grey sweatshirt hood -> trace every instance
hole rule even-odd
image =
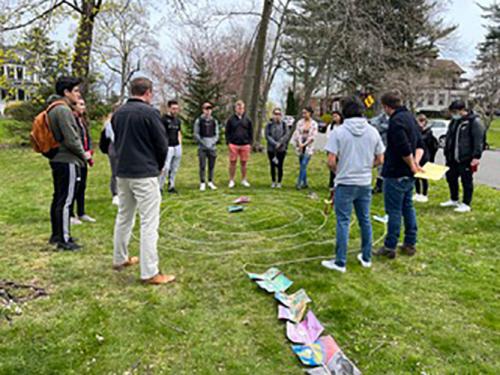
[[[363,135],[367,129],[369,125],[368,121],[364,118],[360,117],[356,118],[351,118],[345,119],[342,125],[342,127],[343,127],[348,130],[351,134],[358,137]]]

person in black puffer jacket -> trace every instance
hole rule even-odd
[[[457,100],[452,103],[449,108],[452,118],[446,136],[444,151],[445,161],[449,169],[446,175],[450,191],[450,200],[446,202],[441,203],[441,207],[455,207],[455,211],[462,213],[470,211],[473,194],[473,173],[477,170],[482,153],[484,144],[484,128],[480,121],[478,116],[471,111],[467,110],[465,104],[462,100]],[[463,189],[463,202],[459,203],[459,188],[458,181],[460,177]]]

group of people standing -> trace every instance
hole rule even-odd
[[[374,255],[394,259],[397,253],[402,221],[404,222],[404,233],[403,242],[399,247],[400,253],[410,256],[416,255],[417,233],[418,233],[416,212],[412,201],[427,202],[428,180],[414,177],[428,161],[434,161],[438,146],[427,123],[427,118],[420,114],[417,121],[414,116],[403,104],[403,99],[400,91],[389,91],[380,98],[388,121],[386,127],[370,126],[363,115],[363,105],[357,98],[347,98],[342,101],[342,116],[344,120],[340,126],[334,126],[329,136],[325,150],[328,154],[328,164],[333,174],[334,183],[335,209],[337,219],[336,242],[336,258],[321,262],[324,267],[344,273],[346,269],[346,258],[351,212],[354,206],[361,232],[361,250],[357,258],[363,267],[371,267],[372,243],[372,228],[370,218],[370,208],[372,192],[383,191],[385,211],[387,215],[387,232],[383,245]],[[479,163],[484,145],[484,130],[476,114],[466,109],[464,101],[459,100],[452,103],[449,108],[452,118],[446,137],[444,152],[446,163],[449,169],[446,175],[450,191],[451,200],[441,204],[442,207],[454,207],[457,213],[469,212],[473,189],[473,174]],[[375,189],[371,189],[372,167],[382,166]],[[461,178],[464,192],[463,202],[459,202],[458,178]],[[380,129],[384,130],[384,143]],[[416,185],[417,195],[412,195]]]
[[[356,97],[343,98],[341,111],[334,113],[326,147],[330,172],[330,186],[334,192],[337,221],[336,258],[321,263],[329,269],[345,272],[351,213],[354,208],[361,230],[362,244],[358,259],[363,267],[371,267],[372,245],[372,230],[370,216],[372,192],[372,168],[381,166],[385,210],[388,216],[388,229],[384,244],[374,255],[395,259],[403,218],[405,227],[403,243],[399,248],[402,253],[410,256],[416,254],[417,232],[416,212],[413,206],[414,176],[427,160],[434,161],[435,151],[430,152],[425,117],[419,116],[418,121],[403,104],[403,98],[397,90],[382,95],[381,101],[388,120],[385,138],[364,118],[364,104]],[[179,102],[172,100],[167,103],[167,111],[163,116],[151,105],[153,98],[153,84],[148,78],[137,78],[131,81],[130,98],[123,104],[115,108],[104,127],[99,144],[100,149],[108,154],[112,172],[110,188],[118,211],[115,224],[113,267],[116,271],[140,263],[141,280],[150,284],[163,284],[175,281],[175,275],[160,273],[157,247],[161,197],[166,184],[168,193],[177,193],[175,180],[182,156],[182,138]],[[71,209],[76,201],[78,221],[96,221],[85,213],[84,197],[88,168],[93,165],[91,139],[85,120],[85,106],[79,90],[80,80],[63,76],[56,82],[56,95],[50,99],[47,111],[50,128],[59,144],[50,159],[54,184],[54,193],[51,209],[52,234],[50,241],[63,250],[78,250],[81,246],[70,236]],[[449,170],[447,176],[452,200],[441,205],[455,207],[458,212],[468,212],[472,198],[472,176],[481,156],[484,131],[476,116],[466,109],[463,102],[458,101],[449,106],[453,117],[446,139],[445,154]],[[312,108],[306,106],[292,136],[279,108],[275,108],[265,131],[272,183],[271,188],[282,188],[284,162],[290,140],[296,151],[300,167],[296,188],[308,188],[307,167],[314,152],[314,143],[319,125],[314,121]],[[234,188],[238,159],[241,167],[241,185],[250,187],[247,177],[247,167],[253,140],[253,124],[245,113],[245,103],[237,101],[234,113],[225,124],[225,136],[229,151],[229,188]],[[215,189],[214,174],[220,130],[219,123],[213,116],[213,105],[208,102],[202,104],[202,115],[194,122],[193,135],[198,147],[200,190]],[[129,256],[128,248],[137,210],[141,221],[140,257]],[[461,177],[464,188],[464,203],[458,203],[458,181]],[[419,181],[421,196],[427,196],[427,181]]]

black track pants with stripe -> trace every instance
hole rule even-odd
[[[79,173],[79,167],[75,164],[70,163],[50,162],[53,179],[53,186],[54,190],[50,213],[52,230],[51,241],[60,243],[64,243],[69,241],[71,237],[70,228],[70,208],[73,201],[77,185],[77,180]]]

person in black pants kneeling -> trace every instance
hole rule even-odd
[[[272,183],[271,188],[282,188],[283,168],[284,160],[286,156],[288,143],[288,129],[286,124],[282,119],[282,112],[280,108],[275,108],[273,111],[273,117],[266,127],[267,150],[270,164]],[[277,176],[275,175],[277,170]]]

